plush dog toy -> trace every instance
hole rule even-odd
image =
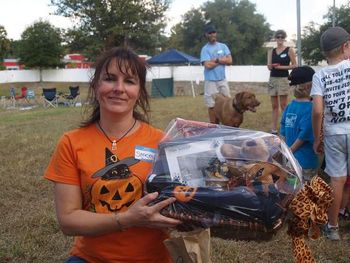
[[[269,149],[265,142],[262,138],[258,138],[254,139],[250,139],[246,140],[239,146],[231,144],[222,144],[220,151],[223,157],[228,160],[234,160],[257,161],[268,161],[270,158],[270,154]]]

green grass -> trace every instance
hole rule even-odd
[[[62,107],[55,109],[46,109],[39,107],[28,111],[10,110],[0,110],[0,186],[0,262],[63,262],[68,253],[72,239],[63,235],[56,222],[51,183],[43,179],[43,174],[59,137],[64,132],[78,126],[81,119],[83,108]],[[271,242],[251,242],[224,240],[217,238],[212,238],[212,259],[213,263],[240,262],[294,262],[291,247],[291,240],[286,234],[286,229],[281,229]],[[201,121],[207,121],[207,111],[204,105],[202,95],[195,98],[189,97],[176,97],[151,100],[151,121],[154,126],[164,129],[171,119],[178,117]],[[342,234],[345,240],[338,242],[331,242],[323,238],[309,242],[317,262],[349,262],[350,255],[349,230],[349,223],[343,223],[342,228]],[[242,127],[265,131],[269,130],[270,116],[270,105],[268,95],[258,94],[258,98],[263,102],[259,107],[257,113],[246,113]]]

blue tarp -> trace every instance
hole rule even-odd
[[[156,55],[149,59],[147,61],[148,64],[199,64],[200,60],[199,59],[179,51],[174,48],[166,51],[157,55]]]

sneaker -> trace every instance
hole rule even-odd
[[[323,229],[323,233],[325,237],[333,241],[337,241],[341,239],[339,233],[339,228],[337,227],[331,227],[331,228],[326,224]]]

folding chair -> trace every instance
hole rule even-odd
[[[11,108],[15,108],[17,103],[18,104],[20,105],[22,103],[18,103],[22,100],[25,99],[26,94],[27,90],[27,88],[26,87],[22,87],[21,90],[21,95],[18,95],[15,87],[11,87],[10,90],[10,94],[11,104],[12,104]]]
[[[10,94],[11,104],[13,105],[10,105],[14,108],[16,105],[16,91],[15,87],[11,87],[10,90]]]
[[[23,86],[21,89],[21,98],[26,98],[27,94],[27,89],[28,91],[27,87]]]
[[[34,104],[30,101],[34,101],[36,105],[37,103],[38,105],[38,103],[36,99],[35,93],[33,89],[27,89],[25,99],[26,100],[28,104],[32,105]]]
[[[45,107],[58,107],[58,101],[59,95],[58,97],[56,88],[43,88],[44,108]]]
[[[78,99],[80,94],[79,90],[79,86],[69,86],[70,94],[64,96],[66,100],[65,103],[66,105],[70,106],[74,106],[76,103]]]

